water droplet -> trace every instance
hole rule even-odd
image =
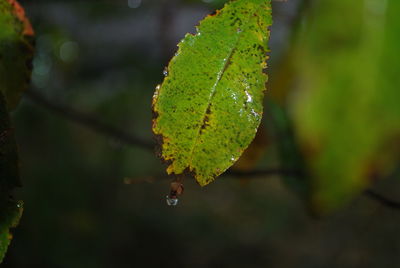
[[[251,109],[251,113],[254,117],[258,119],[259,117],[260,119],[260,114],[258,114],[258,113],[253,110],[255,109]]]
[[[172,199],[168,194],[166,197],[166,201],[168,206],[176,206],[178,203],[178,199],[176,197],[172,197]]]
[[[246,89],[245,93],[247,97],[247,102],[252,102],[252,97],[248,92]]]
[[[236,93],[234,91],[233,93],[232,91],[231,96],[236,102],[238,99],[238,97]]]
[[[157,85],[155,91],[153,95],[153,106],[154,104],[154,103],[158,97],[160,88],[160,85]]]

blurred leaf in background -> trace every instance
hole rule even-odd
[[[22,93],[27,87],[30,79],[31,67],[31,62],[33,55],[32,39],[34,34],[29,21],[25,16],[24,9],[15,0],[1,0],[0,3],[0,263],[6,252],[12,236],[9,231],[9,229],[16,226],[22,213],[22,202],[18,202],[14,201],[11,194],[14,188],[20,186],[19,169],[19,162],[16,143],[14,136],[14,130],[11,125],[10,117],[8,111],[14,108],[18,103]]]
[[[313,2],[298,38],[295,62],[299,76],[296,90],[292,96],[291,111],[303,152],[308,160],[309,171],[313,178],[312,186],[313,194],[311,200],[316,211],[324,213],[338,207],[369,186],[374,179],[384,177],[392,171],[399,159],[400,147],[400,77],[398,73],[400,69],[400,55],[397,50],[400,39],[400,21],[398,17],[400,2],[396,0],[377,1],[373,0],[326,0]]]

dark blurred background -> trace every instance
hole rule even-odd
[[[238,179],[232,176],[221,177],[205,188],[201,188],[189,177],[185,182],[185,193],[180,199],[178,207],[168,207],[164,201],[169,189],[170,179],[164,177],[165,167],[150,149],[125,143],[117,138],[105,135],[72,121],[28,98],[24,98],[12,116],[19,146],[23,187],[17,190],[15,198],[24,200],[24,213],[18,227],[13,229],[14,237],[2,267],[83,268],[116,267],[330,267],[398,267],[400,263],[400,211],[391,210],[365,196],[361,195],[339,211],[323,218],[312,217],[297,196],[286,188],[279,176],[261,176]],[[151,123],[151,99],[155,86],[162,82],[164,68],[175,51],[177,42],[188,32],[194,32],[199,20],[223,5],[224,1],[212,0],[101,0],[97,1],[21,0],[36,32],[36,50],[32,80],[32,88],[50,100],[94,116],[102,122],[135,135],[145,141],[152,142]],[[287,55],[295,29],[302,23],[300,13],[304,4],[302,0],[273,1],[274,23],[271,30],[269,70],[271,80],[275,69]],[[273,134],[267,137],[268,148],[255,166],[261,168],[276,167],[283,163],[277,157]],[[399,181],[390,179],[378,184],[374,187],[395,197],[400,191]],[[269,116],[266,112],[265,119],[267,129]],[[268,87],[267,100],[273,88]]]

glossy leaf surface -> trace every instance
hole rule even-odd
[[[397,72],[400,68],[400,59],[398,51],[400,24],[397,13],[400,8],[400,2],[396,0],[380,1],[366,1],[326,0],[317,2],[310,14],[312,18],[305,25],[304,30],[300,34],[296,62],[301,79],[301,87],[293,100],[293,117],[295,118],[297,131],[309,164],[313,187],[312,203],[317,210],[324,212],[336,208],[367,187],[376,178],[383,177],[392,170],[400,152],[400,77]]]
[[[1,0],[0,3],[0,90],[5,97],[8,109],[13,109],[18,103],[22,93],[27,87],[30,79],[31,67],[31,63],[33,55],[32,39],[34,34],[31,25],[26,17],[23,8],[14,0]]]
[[[266,56],[269,33],[268,28],[271,24],[271,10],[269,1],[261,0],[237,0],[229,3],[215,15],[206,17],[200,24],[195,35],[187,34],[179,44],[179,49],[167,68],[167,74],[162,85],[157,88],[153,98],[153,108],[155,115],[153,123],[153,130],[161,142],[161,156],[168,164],[167,173],[180,174],[187,171],[192,173],[200,185],[206,185],[232,165],[240,156],[253,139],[261,120],[263,108],[262,104],[267,76],[262,72],[266,67]]]

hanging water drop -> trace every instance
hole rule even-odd
[[[182,194],[184,190],[183,184],[180,181],[180,179],[174,180],[176,181],[171,182],[170,189],[170,194],[166,196],[166,199],[167,205],[172,206],[176,206],[178,203],[178,196]]]
[[[170,197],[168,194],[166,197],[166,201],[168,206],[175,206],[177,205],[179,200],[178,201],[178,197],[177,199],[175,195],[175,197]]]

